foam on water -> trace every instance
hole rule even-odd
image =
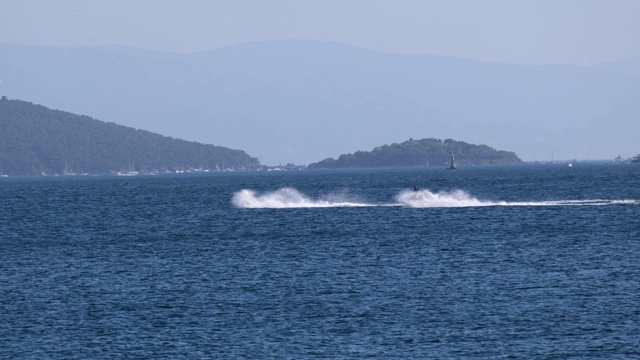
[[[348,207],[397,206],[402,206],[414,208],[476,207],[489,206],[592,206],[615,205],[640,205],[640,200],[610,200],[602,199],[580,200],[563,200],[523,202],[514,202],[481,200],[462,190],[443,191],[435,193],[428,190],[413,191],[409,190],[402,191],[393,198],[397,202],[378,204],[368,203],[351,199],[345,194],[332,194],[316,199],[308,197],[295,189],[290,187],[260,194],[255,191],[246,189],[237,192],[233,195],[232,202],[236,208],[315,208]]]
[[[244,189],[234,194],[232,202],[235,207],[242,208],[311,208],[334,207],[352,207],[373,206],[373,205],[349,200],[346,195],[339,195],[333,194],[321,199],[312,199],[302,194],[297,190],[293,188],[282,188],[276,191],[259,194],[252,190]]]

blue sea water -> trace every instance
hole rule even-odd
[[[0,178],[0,359],[58,359],[333,358],[510,358],[517,359],[640,358],[640,166],[633,164],[578,164],[571,168],[560,165],[484,166],[447,171],[441,168],[231,173],[172,176],[25,178]]]

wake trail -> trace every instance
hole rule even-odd
[[[395,203],[369,203],[354,199],[343,193],[339,194],[331,194],[317,198],[312,198],[303,194],[294,188],[288,187],[260,194],[253,190],[244,189],[235,193],[232,198],[232,204],[237,208],[271,208],[275,209],[288,208],[325,208],[348,207],[382,207],[397,206],[415,208],[479,207],[496,206],[595,206],[618,205],[640,205],[640,200],[613,200],[601,199],[579,200],[563,200],[516,202],[481,200],[462,190],[445,191],[436,193],[426,190],[413,191],[409,190],[402,191],[394,197]]]

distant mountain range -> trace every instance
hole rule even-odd
[[[81,114],[91,114],[99,119],[182,139],[242,149],[269,165],[288,162],[302,164],[412,138],[452,138],[514,151],[526,160],[589,158],[609,158],[636,155],[640,123],[640,57],[590,66],[554,64],[540,66],[493,63],[444,56],[387,54],[334,43],[298,40],[249,43],[193,54],[179,54],[113,46],[70,48],[0,44],[0,95],[23,99]]]
[[[593,66],[596,68],[613,72],[635,76],[640,76],[640,55],[614,61],[606,62]]]
[[[88,117],[50,109],[24,101],[3,99],[0,102],[0,175],[36,175],[101,174],[116,173],[127,174],[168,172],[257,169],[261,167],[257,159],[250,157],[244,151],[180,140],[93,119]]]
[[[506,164],[516,164],[522,162],[515,153],[506,151],[499,151],[485,145],[476,145],[450,139],[442,140],[432,139],[411,140],[378,147],[369,152],[361,151],[351,154],[343,154],[336,159],[330,158],[308,165],[309,169],[332,168],[361,168],[384,167],[446,166],[450,166],[452,153],[455,158],[454,166],[461,165]]]

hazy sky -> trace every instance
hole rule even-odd
[[[189,53],[250,41],[284,39],[308,39],[334,41],[385,52],[440,54],[495,61],[536,64],[545,63],[562,63],[591,64],[640,54],[640,1],[634,0],[401,0],[329,0],[307,1],[282,0],[256,1],[238,0],[222,1],[200,0],[117,0],[99,1],[77,0],[0,0],[0,42],[65,46],[84,46],[112,44]]]

